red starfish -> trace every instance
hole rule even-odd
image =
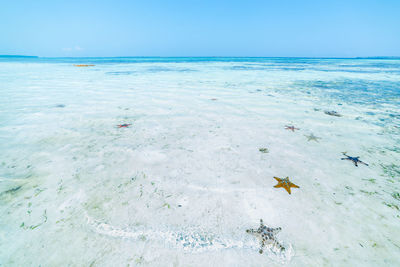
[[[290,130],[292,130],[294,132],[296,130],[301,130],[298,128],[293,127],[295,126],[290,126],[286,125],[285,128],[285,129]]]
[[[116,126],[119,128],[126,128],[130,126],[132,124],[121,124]]]

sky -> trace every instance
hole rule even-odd
[[[32,55],[50,57],[70,56],[74,57],[87,56],[260,56],[273,57],[358,57],[381,56],[400,56],[400,0],[256,0],[180,0],[125,0],[90,0],[86,1],[66,0],[0,0],[0,55],[5,54]]]

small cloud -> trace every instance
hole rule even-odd
[[[76,51],[80,51],[85,50],[79,46],[73,46],[75,47],[70,48],[72,47],[62,48],[62,50],[67,52]]]

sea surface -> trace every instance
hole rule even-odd
[[[400,266],[400,59],[392,58],[320,59],[312,58],[36,58],[0,57],[0,266]],[[276,243],[266,244],[263,255],[259,253],[260,241],[245,230],[259,228],[261,218],[267,227],[282,228],[274,239],[286,249],[278,250]],[[283,188],[276,188],[276,177],[288,178],[300,188],[291,188],[291,195]],[[343,152],[368,164],[354,163],[346,158]],[[294,132],[285,126],[295,126]],[[80,64],[95,65],[76,67]]]

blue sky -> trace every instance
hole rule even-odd
[[[327,0],[314,1],[308,0],[245,0],[241,1],[229,0],[178,1],[172,0],[115,1],[35,0],[1,0],[0,5],[0,54],[17,54],[47,56],[273,56],[344,57],[367,56],[400,56],[400,0],[337,0],[333,1]]]

